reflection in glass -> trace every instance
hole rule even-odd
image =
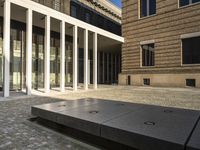
[[[51,43],[50,58],[50,82],[51,88],[56,87],[58,87],[60,84],[60,43],[59,45],[60,41],[60,40],[55,38],[51,38]]]
[[[25,86],[25,76],[26,72],[25,67],[25,51],[24,46],[25,48],[24,41],[25,34],[23,31],[15,29],[11,29],[11,41],[10,58],[10,90],[22,90]]]
[[[1,21],[0,24],[0,91],[4,90],[3,89],[3,37],[2,39],[3,35],[2,37],[3,33],[3,26]]]
[[[66,50],[65,55],[66,53],[65,64],[65,86],[72,86],[73,78],[72,74],[73,70],[73,66],[72,68],[73,62],[73,56],[72,43],[70,43],[66,41]]]
[[[44,88],[44,35],[40,35],[35,33],[33,35],[32,53],[32,85],[34,89],[43,88]]]

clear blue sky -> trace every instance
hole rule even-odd
[[[121,8],[121,0],[109,0],[116,5]]]

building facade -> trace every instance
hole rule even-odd
[[[88,88],[88,84],[92,83],[95,90],[98,83],[107,84],[116,83],[118,80],[118,74],[120,71],[120,59],[121,43],[125,41],[121,36],[120,18],[121,13],[120,10],[110,3],[99,3],[95,0],[92,0],[87,2],[79,0],[1,0],[2,6],[0,10],[0,92],[6,97],[10,95],[10,91],[26,91],[26,93],[30,95],[33,89],[43,89],[47,93],[54,88],[60,88],[60,91],[64,91],[66,87],[73,87],[74,92],[79,88],[78,84],[83,83],[83,87],[86,91]],[[101,18],[101,24],[96,21],[92,21],[95,18]],[[109,26],[114,26],[114,30]]]
[[[144,85],[178,87],[200,87],[200,16],[200,0],[126,0],[122,0],[123,4],[122,13],[122,35],[125,39],[122,49],[122,72],[119,76],[119,83],[126,85],[134,85],[139,86]]]

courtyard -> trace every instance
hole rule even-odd
[[[79,140],[75,139],[63,134],[44,127],[31,122],[29,119],[33,117],[31,114],[31,106],[41,104],[61,101],[66,100],[73,100],[87,98],[92,98],[112,100],[125,101],[135,103],[173,107],[189,109],[200,110],[200,89],[192,88],[168,88],[146,87],[118,86],[112,86],[100,85],[98,90],[91,90],[85,91],[80,89],[76,92],[71,92],[73,91],[67,89],[65,93],[61,93],[56,90],[52,90],[50,94],[45,94],[37,91],[33,91],[33,96],[27,96],[22,93],[12,93],[10,98],[0,98],[0,149],[3,150],[15,150],[22,149],[26,150],[31,149],[54,149],[52,150],[58,149],[60,150],[65,149],[80,150],[97,149],[101,149],[91,145]]]

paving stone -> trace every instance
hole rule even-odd
[[[68,149],[69,145],[71,146],[70,150],[87,150],[100,149],[95,147],[71,138],[66,135],[65,137],[59,133],[54,132],[45,128],[36,125],[28,120],[29,118],[33,117],[31,114],[31,106],[37,105],[41,105],[47,103],[53,103],[61,101],[60,99],[50,98],[49,97],[29,98],[7,101],[0,102],[0,118],[2,121],[0,124],[0,150],[31,150],[35,149],[48,150],[64,150]]]
[[[111,140],[142,150],[183,150],[186,142],[200,114],[198,111],[185,110],[170,108],[152,106],[144,107],[139,111],[132,112],[115,119],[103,123],[101,130],[101,137]]]
[[[198,121],[197,125],[193,132],[193,134],[192,134],[190,139],[187,145],[187,146],[186,150],[200,150],[200,121]]]

